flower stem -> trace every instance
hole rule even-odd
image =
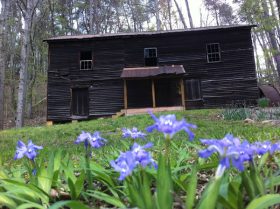
[[[166,136],[165,145],[165,155],[166,159],[170,160],[169,159],[170,151],[171,140],[170,135],[168,135]]]
[[[88,185],[90,186],[88,186],[89,190],[93,190],[93,182],[91,173],[90,164],[90,148],[89,150],[87,146],[85,156],[86,168],[86,172],[88,181]]]

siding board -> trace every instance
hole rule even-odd
[[[201,83],[201,90],[204,107],[220,107],[234,102],[247,101],[250,103],[254,103],[258,97],[258,91],[253,50],[251,39],[250,27],[235,27],[227,29],[193,31],[189,31],[177,33],[166,33],[147,35],[98,38],[75,40],[61,40],[49,42],[48,98],[48,120],[58,121],[71,119],[71,88],[76,88],[80,87],[89,89],[89,117],[96,117],[104,115],[112,115],[124,108],[123,89],[123,81],[120,77],[124,67],[144,67],[144,48],[156,47],[158,54],[158,63],[160,66],[169,65],[183,65],[186,72],[184,79],[199,79]],[[137,81],[128,82],[128,107],[152,107],[150,86]],[[221,62],[213,63],[207,63],[206,54],[206,43],[220,43],[221,51]],[[79,61],[81,51],[88,51],[92,51],[93,57],[93,66],[92,70],[80,70]],[[186,101],[187,106],[193,103]]]

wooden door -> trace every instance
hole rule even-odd
[[[83,116],[88,116],[89,110],[89,101],[88,92],[88,88],[75,88],[77,89],[72,89],[72,115]]]

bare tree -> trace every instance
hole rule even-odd
[[[40,1],[41,0],[18,0],[17,2],[22,14],[24,24],[23,28],[22,39],[21,58],[20,63],[20,76],[19,80],[18,97],[17,105],[16,122],[16,127],[19,128],[23,126],[24,122],[24,115],[25,105],[27,86],[28,64],[29,57],[30,51],[30,39],[32,24],[33,19],[35,11]]]
[[[187,10],[188,17],[191,29],[192,28],[194,28],[192,17],[190,10],[189,4],[188,0],[185,0],[185,2]]]
[[[4,87],[5,87],[4,83],[5,79],[5,49],[4,44],[5,36],[4,38],[5,32],[5,1],[1,0],[1,4],[0,19],[0,130],[4,128]]]
[[[156,20],[157,31],[160,31],[161,30],[161,26],[160,13],[159,0],[155,0],[155,6]]]
[[[267,29],[265,25],[265,29],[267,34],[269,38],[269,43],[271,46],[272,51],[274,60],[276,64],[276,68],[278,73],[278,76],[280,76],[280,54],[278,46],[277,40],[274,29],[273,27],[272,30],[270,26],[267,27]],[[261,3],[263,10],[263,15],[266,20],[270,19],[270,16],[268,6],[266,1],[261,1]]]
[[[174,2],[176,6],[180,19],[184,27],[185,30],[187,27],[183,14],[179,6],[177,1],[175,0],[174,1]]]
[[[279,20],[280,18],[280,0],[275,0],[276,2],[278,12]]]

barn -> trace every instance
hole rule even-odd
[[[255,69],[254,56],[251,37],[251,30],[254,25],[237,25],[233,26],[207,27],[182,30],[147,32],[67,36],[55,37],[47,39],[49,54],[47,95],[47,120],[52,122],[76,120],[81,120],[114,115],[120,112],[127,113],[131,110],[154,108],[166,110],[222,107],[229,104],[254,104],[258,98],[258,89]]]

